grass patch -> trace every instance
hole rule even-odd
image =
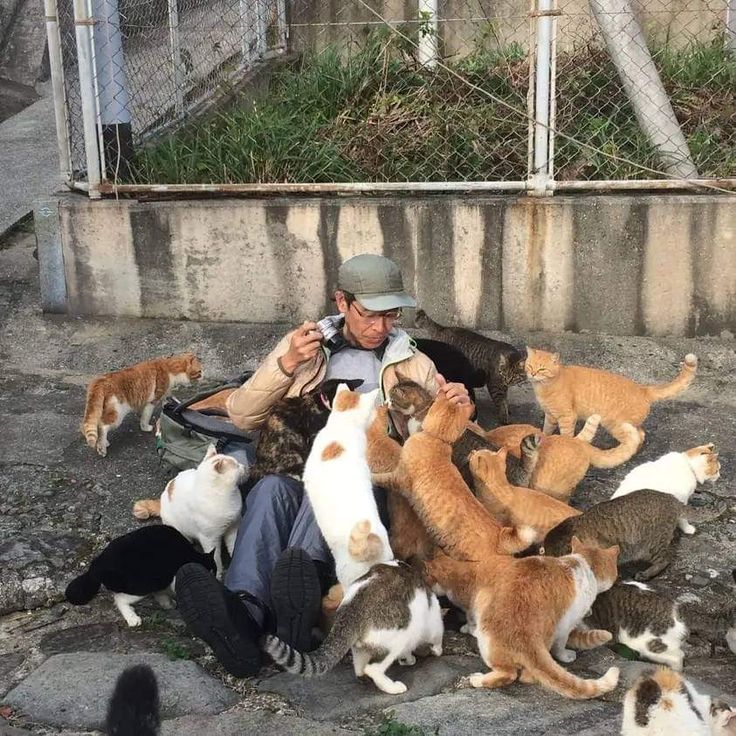
[[[383,722],[373,729],[369,729],[364,732],[364,736],[425,736],[424,730],[417,726],[408,725],[396,720],[392,716],[388,716]]]
[[[166,655],[172,660],[183,660],[192,658],[192,653],[186,645],[176,639],[169,637],[161,639],[160,644],[161,648]]]
[[[267,97],[248,107],[237,104],[205,120],[201,120],[138,152],[133,180],[142,183],[192,183],[523,180],[527,175],[527,92],[529,72],[525,51],[515,44],[500,50],[481,48],[449,64],[452,71],[423,69],[416,60],[413,49],[399,37],[376,31],[351,55],[329,47],[276,74]],[[555,163],[558,179],[651,178],[652,174],[614,156],[660,170],[656,153],[641,132],[606,50],[587,47],[558,56],[557,128],[566,135],[595,147],[596,152],[558,136]],[[653,56],[702,176],[736,176],[736,58],[725,51],[721,38],[677,50],[664,46],[652,46]]]

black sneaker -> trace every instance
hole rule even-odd
[[[233,676],[244,677],[257,674],[261,666],[262,656],[258,641],[263,632],[239,597],[221,584],[210,571],[198,563],[188,563],[180,568],[175,579],[175,588],[178,610],[192,633],[209,645],[221,665]]]
[[[284,551],[276,563],[272,574],[271,585],[271,601],[276,623],[276,635],[298,651],[303,652],[312,650],[312,629],[317,624],[321,605],[321,587],[318,573],[315,563],[302,549],[292,548]]]

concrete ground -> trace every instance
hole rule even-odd
[[[381,733],[408,733],[397,724],[417,724],[425,734],[509,734],[609,736],[619,731],[622,687],[601,700],[572,702],[533,686],[516,684],[500,691],[482,692],[469,688],[466,675],[481,668],[474,641],[448,629],[444,657],[421,661],[400,674],[410,688],[404,696],[387,696],[354,677],[348,662],[321,679],[307,680],[266,668],[259,677],[237,681],[225,674],[202,644],[188,635],[175,611],[160,611],[152,601],[138,605],[145,625],[129,630],[103,592],[90,605],[76,608],[62,602],[63,587],[110,538],[138,526],[130,511],[133,499],[159,495],[168,476],[159,465],[152,437],[140,432],[132,416],[112,437],[108,458],[100,458],[85,445],[78,429],[83,410],[85,385],[95,374],[173,351],[194,350],[201,356],[209,381],[227,377],[254,366],[285,329],[284,325],[218,324],[141,320],[47,317],[40,313],[34,237],[21,231],[0,243],[0,354],[2,362],[0,469],[0,734],[77,734],[98,732],[115,676],[129,663],[142,660],[153,664],[161,685],[165,734],[325,734],[370,733],[389,717],[395,722]],[[693,350],[701,357],[699,375],[691,390],[676,400],[656,405],[645,426],[649,437],[636,462],[706,442],[715,442],[721,451],[722,479],[693,500],[704,508],[723,498],[733,507],[736,419],[736,342],[713,339],[657,339],[577,334],[514,335],[512,339],[540,347],[557,347],[566,361],[599,365],[650,383],[671,377],[684,354]],[[734,595],[730,572],[736,565],[736,512],[731,508],[716,520],[700,525],[695,536],[679,539],[676,561],[651,585],[674,596],[686,590],[702,596]],[[706,640],[690,641],[685,671],[701,688],[728,695],[736,692],[736,657],[720,647],[713,654]],[[590,678],[616,662],[628,681],[642,667],[605,648],[581,654],[571,669]],[[590,472],[573,500],[582,507],[607,498],[631,464],[614,470]],[[541,416],[528,386],[512,390],[513,418],[539,423]]]

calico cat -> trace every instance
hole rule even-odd
[[[93,559],[88,570],[70,582],[65,590],[65,597],[72,605],[83,605],[89,603],[97,594],[102,584],[112,592],[116,606],[130,627],[138,627],[142,622],[131,605],[152,594],[163,608],[172,608],[170,589],[178,569],[188,562],[196,562],[210,570],[215,570],[214,553],[200,553],[173,527],[152,524],[112,540],[98,556]]]
[[[736,712],[723,703],[712,701],[710,696],[700,694],[682,675],[666,667],[659,667],[653,672],[646,673],[636,680],[624,697],[623,718],[621,736],[725,736],[736,733]]]
[[[105,728],[105,732],[111,736],[158,736],[160,725],[160,704],[157,680],[149,665],[141,664],[127,668],[119,677],[108,705]]]
[[[389,392],[388,400],[393,416],[403,416],[405,420],[406,432],[401,434],[404,439],[420,430],[425,417],[431,406],[434,399],[425,388],[413,381],[405,379],[397,370],[399,381]],[[487,440],[484,430],[470,421],[464,433],[453,445],[452,456],[453,462],[460,471],[464,481],[473,491],[473,478],[468,465],[468,458],[472,451],[483,449],[498,450],[499,446]],[[528,486],[532,471],[537,459],[537,448],[529,444],[520,460],[514,457],[508,459],[507,468],[508,479],[515,486]]]
[[[347,380],[337,379],[329,379],[314,390],[300,397],[291,397],[282,399],[274,404],[261,431],[255,454],[255,461],[250,472],[249,481],[251,485],[269,474],[285,475],[301,481],[305,463],[316,434],[325,426],[338,385],[343,382],[353,391],[363,383],[362,379]]]
[[[634,468],[628,473],[611,498],[616,498],[640,489],[649,489],[671,494],[681,502],[687,504],[699,483],[703,483],[707,480],[713,483],[720,478],[720,465],[717,452],[713,443],[692,448],[683,452],[669,452],[656,460],[644,463]]]
[[[541,541],[550,530],[569,517],[580,515],[579,511],[543,493],[523,487],[515,487],[507,482],[505,470],[507,451],[503,447],[500,451],[481,450],[473,452],[470,456],[470,469],[474,477],[478,498],[488,511],[500,524],[517,527],[527,526],[533,528],[536,532],[535,542]]]
[[[176,385],[186,385],[201,378],[203,374],[201,361],[192,353],[185,353],[165,358],[154,359],[94,378],[87,389],[86,406],[81,431],[90,447],[95,448],[99,455],[106,456],[109,443],[107,437],[109,430],[118,428],[126,415],[132,410],[140,412],[140,429],[148,433],[154,429],[150,422],[156,404]]]
[[[605,550],[584,545],[575,538],[571,555],[562,558],[490,556],[481,562],[472,563],[455,560],[445,555],[438,555],[425,563],[430,579],[468,614],[468,630],[476,636],[480,654],[491,672],[470,675],[470,684],[474,687],[494,688],[507,685],[518,679],[525,683],[538,683],[568,698],[583,699],[596,697],[615,688],[618,681],[619,669],[613,666],[598,680],[584,680],[567,671],[554,661],[553,656],[561,662],[570,662],[577,658],[573,649],[590,649],[610,641],[610,632],[600,630],[580,630],[579,624],[597,595],[611,586],[617,575],[616,563],[617,547]],[[454,533],[463,534],[461,526]]]
[[[532,384],[537,401],[545,412],[543,432],[550,435],[557,425],[561,435],[573,436],[577,418],[586,419],[593,414],[601,415],[601,425],[622,444],[628,441],[628,432],[621,426],[627,422],[639,428],[647,417],[653,402],[673,397],[686,389],[694,379],[697,367],[697,357],[693,354],[687,354],[679,374],[671,383],[655,385],[642,385],[623,376],[595,368],[561,364],[559,355],[536,349],[528,348],[525,370]],[[641,441],[645,437],[641,431]]]
[[[571,536],[576,535],[582,540],[604,546],[615,544],[620,546],[620,565],[632,562],[647,562],[649,567],[636,573],[634,578],[639,581],[646,581],[662,572],[670,563],[674,555],[671,543],[677,526],[686,534],[693,534],[696,530],[687,520],[699,517],[700,513],[686,506],[670,495],[648,490],[640,490],[619,498],[596,504],[580,515],[567,519],[550,531],[544,541],[545,554],[557,556],[569,553]]]
[[[380,519],[373,492],[370,470],[366,459],[367,429],[373,418],[379,389],[361,394],[349,390],[344,383],[338,386],[327,423],[315,438],[304,468],[303,482],[320,529],[334,557],[337,579],[344,589],[378,562],[387,562],[394,559],[387,532]]]
[[[628,461],[640,447],[640,436],[638,430],[632,425],[624,423],[623,431],[627,433],[628,440],[609,450],[602,450],[590,444],[596,432],[601,418],[597,415],[591,415],[580,432],[574,437],[559,435],[540,435],[540,431],[531,425],[511,425],[486,432],[486,438],[507,447],[513,457],[537,457],[530,469],[529,487],[566,503],[591,466],[598,468],[611,468]]]
[[[389,539],[391,547],[398,560],[409,560],[416,557],[423,558],[429,555],[434,546],[427,532],[408,501],[398,493],[390,491],[387,495],[387,505],[390,522]],[[390,423],[387,405],[377,407],[374,419],[367,429],[367,445],[366,456],[371,473],[391,472],[397,466],[402,448],[389,434]]]
[[[442,654],[443,622],[438,600],[414,569],[402,563],[375,564],[365,575],[353,582],[347,589],[345,596],[336,613],[332,627],[320,647],[312,653],[300,653],[274,636],[265,636],[264,649],[276,663],[290,672],[310,676],[320,675],[332,670],[351,649],[355,676],[369,676],[381,691],[391,694],[400,694],[408,690],[403,682],[391,680],[385,673],[394,661],[407,665],[415,664],[414,651],[423,644],[429,644],[432,653],[437,656]]]
[[[458,382],[464,385],[473,403],[477,403],[474,389],[483,387],[487,382],[487,375],[485,370],[476,369],[462,352],[453,346],[438,340],[414,338],[417,349],[431,359],[439,373],[449,382]]]
[[[422,430],[410,436],[403,445],[398,465],[392,472],[373,474],[374,484],[400,493],[407,498],[432,538],[447,553],[458,559],[477,560],[489,554],[513,554],[526,548],[536,536],[535,530],[527,527],[513,528],[501,528],[473,495],[452,460],[453,445],[465,431],[472,404],[462,404],[453,409],[445,394],[440,392],[424,418]],[[425,511],[428,506],[435,510],[441,509],[445,518],[453,520],[446,525],[452,529],[465,529],[465,535],[448,534],[432,526],[433,520]],[[420,497],[423,503],[416,503]]]
[[[507,394],[509,387],[525,381],[524,363],[526,358],[526,353],[507,343],[489,338],[467,329],[456,327],[447,327],[434,322],[423,310],[417,309],[415,319],[416,326],[427,330],[432,338],[448,343],[465,354],[473,367],[486,373],[486,387],[495,406],[499,422],[508,425],[509,417]]]
[[[216,453],[215,445],[211,445],[197,468],[182,471],[167,484],[159,499],[140,500],[133,504],[133,515],[140,520],[159,515],[163,523],[175,528],[191,541],[197,541],[205,552],[214,551],[218,578],[222,578],[223,568],[221,553],[221,541],[225,542],[228,552],[232,555],[242,510],[242,498],[239,485],[248,470],[232,457]]]

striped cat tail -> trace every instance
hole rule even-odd
[[[695,354],[690,353],[686,355],[679,374],[674,380],[666,384],[650,385],[645,387],[651,400],[657,401],[673,397],[685,390],[692,382],[695,376],[697,369],[698,361]]]
[[[586,650],[595,648],[611,641],[613,637],[610,632],[602,629],[574,629],[568,637],[567,646],[579,650]]]
[[[584,445],[591,465],[596,468],[612,468],[622,464],[630,459],[638,450],[641,442],[639,430],[629,423],[622,423],[618,428],[616,435],[621,438],[620,444],[608,450],[601,449],[589,444]]]
[[[134,517],[141,520],[157,517],[161,517],[161,503],[159,499],[146,499],[137,501],[134,503],[132,511]]]
[[[576,435],[576,439],[582,440],[587,443],[591,443],[594,438],[601,421],[601,416],[597,414],[589,416],[580,432]]]
[[[366,519],[355,524],[351,531],[348,543],[348,551],[350,555],[354,560],[362,562],[371,562],[380,560],[384,554],[384,545],[381,537],[371,531],[371,522]]]
[[[88,388],[87,393],[84,419],[81,427],[81,431],[85,438],[86,442],[90,447],[95,448],[98,440],[98,425],[103,412],[105,396],[104,387],[102,383],[98,381],[94,381]]]
[[[528,488],[539,458],[539,450],[542,439],[541,433],[535,432],[527,435],[522,439],[520,446],[521,461],[522,467],[526,481],[523,486]]]

